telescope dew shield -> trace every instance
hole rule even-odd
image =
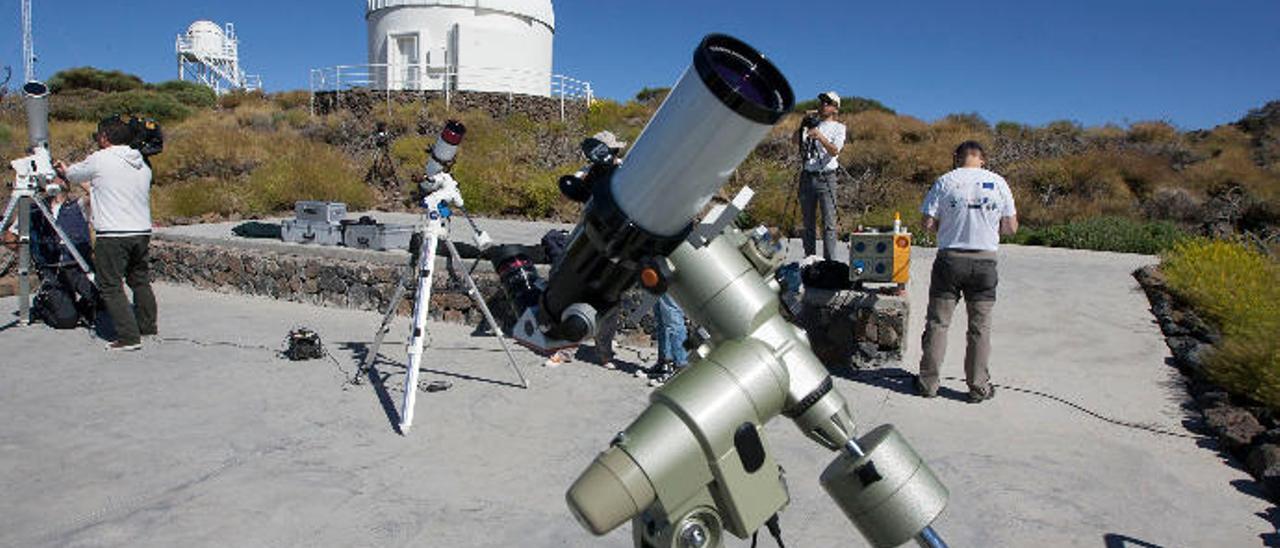
[[[895,547],[910,541],[933,522],[945,508],[949,493],[923,460],[892,425],[882,425],[861,438],[858,443],[866,454],[856,460],[843,452],[825,469],[820,478],[822,486],[873,547]]]
[[[33,149],[38,148],[48,148],[50,140],[49,126],[48,122],[49,116],[49,108],[48,103],[49,91],[46,85],[37,81],[30,81],[23,86],[24,101],[27,118],[29,146]]]
[[[723,185],[735,169],[767,134],[773,125],[794,106],[794,94],[784,76],[766,57],[744,42],[723,34],[711,34],[704,38],[694,54],[693,64],[683,75],[641,134],[611,181],[613,194],[621,210],[636,224],[655,235],[672,236],[679,234]]]
[[[466,134],[466,128],[462,123],[455,120],[448,120],[439,137],[430,152],[430,158],[426,167],[426,178],[431,178],[450,169],[455,158],[458,148]]]

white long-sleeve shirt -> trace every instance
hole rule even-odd
[[[98,237],[121,237],[149,235],[151,231],[150,201],[149,196],[153,172],[146,164],[140,152],[127,146],[116,145],[97,151],[83,161],[66,168],[66,178],[73,184],[90,183],[92,207],[92,223]]]

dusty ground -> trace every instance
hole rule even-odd
[[[644,407],[648,388],[637,378],[579,363],[546,370],[530,352],[517,355],[534,388],[521,391],[492,338],[474,337],[462,326],[435,325],[424,380],[451,379],[449,391],[420,395],[416,428],[406,438],[393,433],[387,404],[399,405],[405,326],[397,323],[385,349],[386,401],[372,385],[344,386],[378,320],[377,315],[161,287],[162,336],[200,341],[153,340],[138,354],[106,354],[85,332],[57,333],[38,326],[0,329],[0,546],[628,546],[627,526],[600,540],[581,530],[564,507],[563,492],[596,453]],[[1268,508],[1246,476],[1184,427],[1183,394],[1159,334],[1129,273],[1149,257],[1012,247],[1003,251],[993,374],[1003,387],[992,402],[973,406],[947,397],[927,401],[909,395],[905,384],[873,374],[837,380],[863,426],[896,423],[952,490],[952,501],[936,528],[955,546],[1250,546],[1277,539]],[[809,442],[782,418],[768,427],[779,461],[787,468],[793,503],[781,516],[788,547],[858,546],[863,542],[819,488],[816,477],[832,456]],[[337,360],[296,363],[280,360],[271,353],[290,328],[303,323],[320,331]],[[913,340],[921,327],[930,250],[917,250],[912,287]],[[1041,391],[1085,406],[1099,414],[1180,434],[1173,437],[1109,424],[1056,401],[1022,391]],[[945,374],[960,375],[963,332],[955,330]],[[944,396],[961,396],[964,383],[949,380]],[[902,368],[913,371],[918,349],[914,343]],[[633,363],[651,355],[645,350],[619,354]],[[6,319],[17,303],[11,298],[0,301]]]

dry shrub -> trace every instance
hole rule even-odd
[[[1144,212],[1148,218],[1155,220],[1163,220],[1184,223],[1196,223],[1202,220],[1203,201],[1186,189],[1174,187],[1158,188],[1143,205]]]
[[[1127,136],[1130,141],[1137,143],[1169,143],[1181,140],[1181,134],[1174,126],[1167,122],[1163,121],[1145,121],[1131,124]]]
[[[285,147],[290,144],[282,141],[298,141],[249,130],[239,126],[236,119],[229,119],[226,115],[209,112],[193,118],[186,122],[166,129],[166,142],[165,151],[151,160],[155,176],[155,184],[162,185],[185,180],[208,178],[230,180],[247,174],[271,157],[271,150]]]
[[[270,99],[280,110],[289,110],[297,108],[310,108],[311,96],[310,91],[299,90],[276,93],[271,95]]]

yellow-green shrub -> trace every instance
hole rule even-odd
[[[292,209],[295,201],[304,200],[324,200],[345,202],[351,210],[361,210],[373,204],[372,190],[363,182],[358,166],[334,147],[308,141],[298,141],[281,150],[251,174],[243,190],[246,210],[251,213],[261,214]]]
[[[152,186],[151,200],[153,217],[160,219],[171,219],[175,217],[197,217],[211,213],[221,215],[246,212],[244,183],[205,177],[164,186]]]
[[[1210,377],[1232,392],[1247,396],[1280,410],[1280,278],[1280,266],[1273,260],[1240,244],[1222,241],[1194,240],[1179,244],[1163,257],[1161,268],[1171,290],[1222,330],[1223,340],[1209,357],[1207,371]]]

